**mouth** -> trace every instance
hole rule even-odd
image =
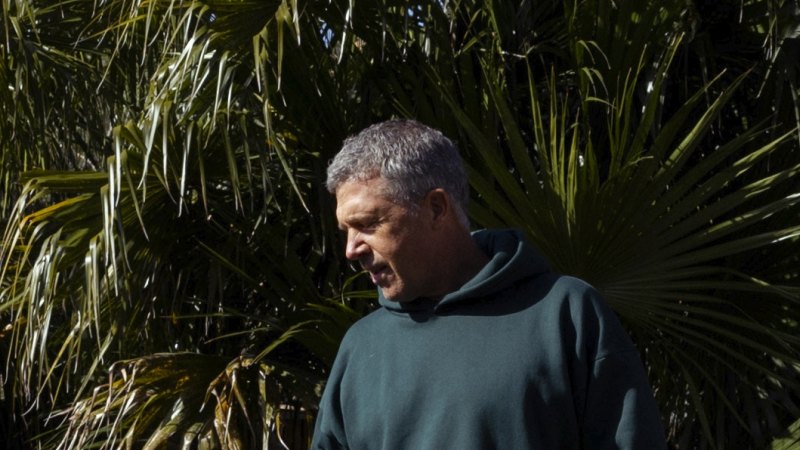
[[[389,271],[388,266],[384,265],[375,265],[377,266],[365,267],[370,276],[373,283],[380,286],[385,281]]]

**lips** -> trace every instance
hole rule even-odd
[[[386,280],[386,276],[388,272],[388,266],[383,265],[373,266],[374,267],[365,268],[370,274],[371,279],[374,284],[380,285]]]

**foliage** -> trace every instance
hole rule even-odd
[[[476,225],[521,227],[560,271],[581,276],[597,286],[623,320],[641,350],[673,443],[676,448],[763,448],[799,417],[798,340],[800,213],[797,61],[800,6],[789,0],[613,2],[607,0],[515,2],[342,2],[234,0],[21,0],[3,3],[2,79],[0,141],[0,224],[6,224],[0,258],[0,355],[4,356],[3,431],[10,448],[195,448],[303,447],[303,437],[282,444],[288,414],[301,412],[295,423],[307,431],[317,396],[342,332],[373,305],[365,280],[344,267],[330,199],[323,186],[325,164],[346,135],[390,116],[416,117],[457,139],[468,164],[475,200],[471,214]]]
[[[800,447],[800,420],[791,425],[787,431],[788,431],[789,436],[774,440],[768,450],[795,450]]]

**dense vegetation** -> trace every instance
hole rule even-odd
[[[559,270],[585,278],[602,291],[640,347],[674,448],[789,448],[797,437],[800,414],[800,134],[800,5],[797,0],[499,1],[97,0],[3,0],[0,78],[0,223],[4,231],[0,254],[0,439],[9,448],[302,448],[325,375],[346,326],[375,306],[369,282],[344,263],[330,197],[323,187],[325,165],[346,136],[387,117],[412,117],[438,128],[457,141],[468,165],[474,201],[471,217],[477,227],[521,227]]]

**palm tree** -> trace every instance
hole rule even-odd
[[[470,180],[479,198],[472,217],[483,226],[514,226],[524,229],[559,270],[585,278],[598,286],[629,328],[643,354],[669,427],[670,439],[677,447],[745,448],[766,446],[768,438],[796,419],[797,365],[797,268],[798,220],[796,116],[786,112],[759,116],[753,86],[792,84],[796,79],[771,79],[775,59],[731,78],[671,81],[678,59],[684,57],[688,37],[676,25],[683,10],[674,4],[627,5],[614,8],[606,2],[585,2],[565,15],[571,19],[569,37],[531,36],[523,29],[497,26],[498,17],[532,17],[510,5],[505,12],[495,4],[489,14],[464,14],[474,32],[462,39],[466,46],[482,39],[499,52],[470,54],[423,71],[429,76],[395,98],[408,99],[400,109],[458,134],[474,162]],[[547,42],[569,41],[572,55],[529,55],[535,37]],[[412,92],[437,92],[448,108],[446,114],[436,110],[437,99],[421,107]],[[453,74],[445,66],[479,68]],[[527,30],[552,30],[546,21]],[[464,86],[480,86],[475,96]],[[567,69],[543,71],[542,66]]]
[[[297,345],[271,352],[268,345],[279,343],[281,334],[341,308],[319,304],[334,272],[322,251],[326,236],[309,232],[317,227],[301,194],[313,176],[313,154],[292,144],[291,123],[276,131],[266,98],[276,92],[271,79],[254,77],[253,58],[224,51],[224,45],[244,45],[234,39],[244,37],[248,53],[253,48],[248,30],[230,38],[218,25],[244,16],[234,8],[226,14],[222,4],[212,15],[206,5],[188,3],[180,5],[66,2],[47,8],[5,12],[10,24],[20,15],[26,17],[24,36],[38,40],[39,26],[52,11],[76,26],[64,43],[70,60],[87,60],[87,92],[67,83],[91,110],[93,98],[104,112],[109,104],[124,105],[99,122],[87,114],[80,119],[97,126],[104,143],[81,142],[100,156],[104,169],[87,171],[27,170],[19,180],[21,189],[3,245],[3,309],[9,328],[4,334],[4,355],[15,355],[7,364],[11,410],[26,427],[14,426],[17,441],[31,438],[72,448],[99,436],[91,433],[73,438],[85,425],[111,441],[117,432],[133,431],[132,442],[161,442],[155,430],[162,417],[139,409],[135,427],[108,414],[95,423],[80,424],[85,405],[91,409],[109,370],[112,388],[122,383],[130,401],[147,386],[147,411],[162,397],[166,408],[192,411],[182,431],[225,443],[234,442],[234,433],[224,433],[213,414],[197,420],[195,412],[215,379],[221,388],[215,395],[237,392],[243,379],[250,377],[254,387],[266,372],[282,373],[284,365],[298,365],[287,377],[270,377],[268,390],[248,397],[257,410],[259,402],[275,405],[311,404],[305,397],[321,380],[321,366],[335,350],[337,328],[311,343],[316,355]],[[70,420],[56,436],[46,424],[57,424],[68,413]],[[75,168],[41,156],[41,167]],[[195,39],[221,42],[213,49],[188,44]],[[166,367],[189,364],[197,370],[165,372]],[[41,88],[58,100],[59,89],[46,84]],[[212,69],[221,79],[209,85],[204,79]],[[275,13],[255,4],[256,17]],[[53,139],[55,149],[40,147],[58,156],[59,139]],[[54,133],[73,127],[57,123]],[[287,395],[281,385],[293,386]],[[34,414],[21,417],[31,406]]]
[[[364,279],[344,267],[329,197],[321,185],[325,164],[345,136],[373,122],[396,115],[416,117],[457,138],[468,163],[475,196],[472,218],[477,225],[522,227],[559,270],[586,278],[597,286],[628,327],[641,350],[674,446],[681,448],[762,448],[797,418],[798,374],[798,165],[796,44],[797,17],[785,14],[792,2],[753,0],[742,2],[462,2],[333,2],[55,0],[4,4],[4,79],[11,88],[3,94],[3,217],[8,224],[0,253],[0,316],[7,325],[0,337],[6,367],[5,416],[16,425],[7,442],[51,448],[117,447],[172,448],[183,442],[208,448],[303,447],[319,389],[343,331],[374,305]],[[738,49],[713,29],[724,24],[735,29]]]

